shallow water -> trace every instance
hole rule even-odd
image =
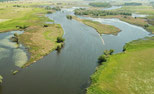
[[[0,74],[3,75],[3,72],[5,74],[10,72],[11,74],[11,71],[9,69],[13,70],[17,68],[18,67],[20,67],[27,62],[28,58],[26,52],[25,53],[25,49],[21,44],[18,48],[18,46],[15,42],[11,42],[10,39],[13,35],[15,33],[21,34],[24,32],[22,31],[12,31],[10,32],[4,33],[0,33]],[[7,71],[8,66],[9,68]]]
[[[87,18],[85,19],[89,19],[101,22],[101,23],[113,25],[121,29],[121,31],[117,36],[111,35],[104,35],[100,36],[96,31],[96,30],[77,21],[73,20],[68,20],[65,15],[72,14],[74,13],[72,11],[65,9],[64,12],[58,12],[51,14],[46,15],[51,19],[55,20],[55,23],[61,24],[65,32],[64,36],[62,36],[66,39],[64,47],[61,51],[62,52],[58,53],[54,51],[37,62],[29,67],[22,70],[16,75],[15,76],[11,75],[4,75],[4,82],[2,86],[1,88],[0,86],[1,91],[0,94],[83,94],[85,93],[85,89],[90,83],[89,77],[94,73],[97,66],[98,66],[97,62],[97,58],[102,54],[104,50],[109,49],[115,49],[116,53],[121,52],[123,47],[125,43],[141,38],[143,38],[147,36],[150,36],[150,33],[149,33],[142,28],[137,26],[132,25],[121,21],[117,19],[109,19]],[[9,59],[3,59],[2,64],[6,64],[4,63]],[[4,66],[6,70],[11,70],[8,66]],[[13,51],[10,56],[11,58],[13,55]],[[1,70],[4,71],[1,73],[5,73],[5,70]],[[8,62],[12,62],[10,59]],[[1,68],[2,66],[3,65],[0,65]]]

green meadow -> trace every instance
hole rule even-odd
[[[92,75],[91,80],[92,78],[92,83],[90,87],[87,90],[87,94],[151,94],[153,93],[154,81],[153,79],[154,75],[153,73],[154,69],[154,45],[154,37],[150,37],[152,38],[147,38],[134,41],[130,43],[126,44],[125,49],[126,47],[126,51],[125,52],[113,55],[106,61],[108,62],[104,62],[103,65],[99,66],[96,72]]]

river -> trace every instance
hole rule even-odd
[[[2,71],[4,78],[4,82],[0,88],[0,94],[84,94],[85,92],[85,88],[89,87],[90,81],[90,76],[95,72],[96,68],[98,65],[97,60],[100,55],[104,53],[102,52],[107,49],[115,49],[116,53],[117,53],[121,52],[123,47],[127,42],[148,36],[150,36],[150,33],[143,29],[143,28],[126,23],[117,19],[110,19],[90,18],[86,18],[93,20],[98,21],[104,24],[108,24],[113,25],[121,29],[121,32],[116,35],[109,35],[103,34],[100,39],[100,35],[96,32],[96,30],[75,20],[68,20],[65,15],[72,14],[74,13],[68,9],[64,9],[62,13],[61,11],[51,14],[46,15],[51,19],[55,20],[55,23],[61,24],[65,32],[63,37],[66,39],[64,47],[61,51],[62,52],[58,53],[54,51],[40,60],[30,66],[26,68],[21,70],[17,75],[12,75],[10,71],[10,73],[5,74],[5,70],[2,70]],[[5,59],[0,63],[0,67],[3,64],[7,65],[9,59]],[[104,40],[104,44],[102,43],[102,39]],[[1,39],[3,39],[3,36],[0,36]],[[10,55],[11,58],[14,55]],[[7,69],[9,70],[11,71],[11,69]]]

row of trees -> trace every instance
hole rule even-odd
[[[46,8],[44,9],[49,10],[61,11],[61,8],[59,7],[53,7],[53,8],[49,6],[44,7]]]
[[[128,16],[133,15],[131,13],[122,11],[110,11],[98,10],[94,10],[80,9],[76,9],[75,11],[75,15],[88,15],[97,16],[101,16],[114,15],[126,15]]]
[[[139,6],[143,4],[141,3],[131,2],[133,3],[126,3],[123,5],[128,6]]]
[[[97,7],[111,7],[113,6],[109,3],[96,2],[94,3],[89,3],[90,6]]]

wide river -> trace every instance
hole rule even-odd
[[[21,70],[17,75],[12,75],[11,72],[14,68],[15,70],[17,66],[19,67],[21,63],[17,64],[14,58],[13,50],[15,51],[19,49],[22,52],[17,53],[27,52],[24,48],[18,48],[18,49],[6,47],[2,47],[0,42],[0,49],[4,48],[8,50],[8,54],[5,58],[1,59],[1,57],[5,56],[5,53],[1,54],[1,49],[0,52],[0,73],[4,78],[4,82],[0,88],[0,94],[85,94],[85,89],[89,86],[90,82],[90,77],[95,71],[98,65],[97,60],[100,55],[104,53],[102,52],[107,49],[115,49],[116,53],[121,52],[125,43],[141,38],[151,35],[147,31],[140,27],[132,25],[117,19],[111,19],[89,18],[85,18],[98,21],[104,24],[109,24],[118,27],[122,31],[116,35],[105,35],[100,36],[96,31],[96,30],[77,21],[73,20],[68,20],[65,16],[69,14],[73,14],[72,10],[67,9],[63,9],[63,13],[61,11],[51,14],[46,15],[51,19],[55,20],[55,23],[61,24],[65,32],[63,37],[66,39],[64,47],[59,54],[55,51],[54,51],[40,60],[33,64],[29,67]],[[2,33],[0,35],[0,39],[3,40],[7,39],[10,34]],[[15,58],[21,58],[26,54],[22,54]],[[24,60],[28,57],[25,57]]]

